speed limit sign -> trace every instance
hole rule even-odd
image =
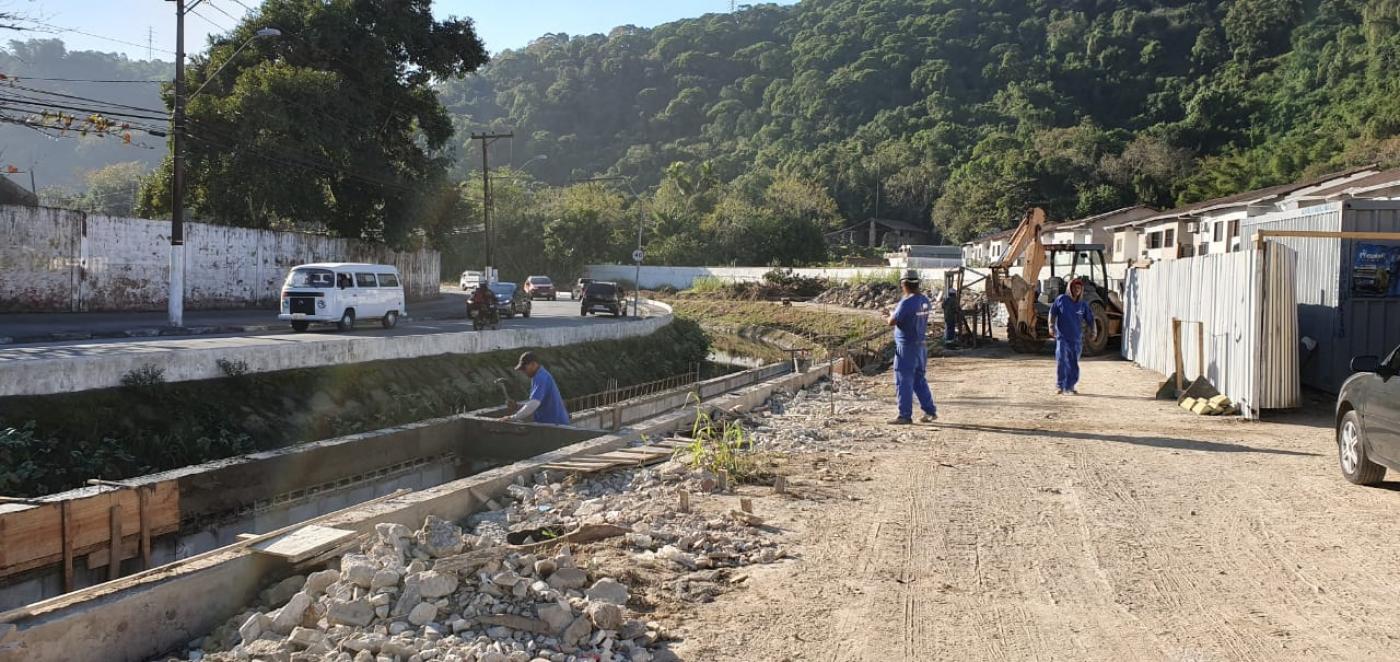
[[[633,261],[639,263],[643,261],[644,257],[644,251],[640,248],[633,251],[632,256]]]

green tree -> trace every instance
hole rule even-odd
[[[216,37],[207,55],[196,57],[188,72],[190,89],[204,88],[188,105],[187,191],[189,203],[197,215],[223,223],[255,227],[290,226],[326,229],[338,235],[401,242],[414,227],[416,199],[447,171],[446,148],[453,132],[451,120],[430,87],[433,80],[460,77],[486,62],[485,52],[468,19],[434,20],[429,0],[406,0],[389,4],[368,1],[270,0],[229,34]],[[168,161],[143,196],[143,206],[153,212],[168,212]],[[256,30],[273,25],[283,33],[279,38],[255,38]]]

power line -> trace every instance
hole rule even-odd
[[[12,104],[16,106],[29,106],[40,110],[13,108],[22,112],[38,113],[48,110],[68,111],[76,113],[86,113],[117,118],[125,118],[141,120],[164,121],[166,118],[90,108],[38,101],[22,98],[0,96],[0,104]]]
[[[250,13],[255,13],[254,9],[241,0],[232,0],[237,4],[241,6]]]
[[[62,33],[72,33],[139,48],[149,48],[150,44],[142,44],[66,27],[52,24],[40,21],[30,21],[35,25],[47,29],[45,30],[23,30],[21,31]],[[154,48],[154,50],[164,53],[174,54],[174,51],[160,48]]]
[[[206,0],[205,5],[217,11],[232,20],[236,25],[240,23],[241,19],[235,17],[220,7],[211,0]]]
[[[231,29],[219,24],[205,16],[196,10],[192,8],[188,9],[186,13],[191,14],[218,30],[227,33],[232,31]]]
[[[7,86],[0,86],[0,91],[5,88],[23,90],[29,92],[85,102],[106,105],[112,107],[164,115],[165,111],[161,109],[146,108],[86,97],[38,89],[15,84],[11,84]]]
[[[86,83],[120,83],[143,84],[160,84],[170,82],[159,80],[117,79],[87,79],[42,77],[11,74],[0,74],[0,86],[7,82],[30,81],[63,82]]]

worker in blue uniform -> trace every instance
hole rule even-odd
[[[887,323],[894,328],[896,351],[894,364],[898,414],[890,423],[896,425],[907,425],[912,423],[912,400],[917,397],[924,415],[920,422],[931,422],[937,420],[937,410],[926,377],[927,352],[925,338],[931,307],[930,300],[919,292],[920,284],[917,270],[907,270],[901,281],[904,296],[891,313]]]
[[[1082,280],[1076,279],[1070,283],[1069,292],[1058,296],[1052,304],[1049,314],[1049,330],[1056,342],[1057,394],[1079,394],[1076,390],[1080,375],[1079,361],[1083,348],[1084,328],[1088,327],[1088,337],[1093,340],[1095,331],[1093,312],[1087,302],[1083,300],[1084,284]]]
[[[510,418],[514,420],[556,425],[569,425],[570,420],[558,387],[549,371],[542,367],[534,352],[525,352],[520,357],[515,370],[523,372],[532,381],[529,397]]]

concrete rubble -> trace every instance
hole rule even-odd
[[[399,524],[381,524],[359,553],[345,555],[323,570],[285,579],[262,591],[259,604],[232,618],[207,637],[192,642],[182,659],[218,662],[239,660],[367,662],[518,662],[606,660],[617,662],[653,662],[674,658],[665,647],[667,631],[659,622],[647,620],[628,605],[646,607],[657,599],[705,603],[747,580],[737,568],[787,559],[776,530],[765,527],[762,515],[706,505],[701,496],[722,489],[717,476],[682,463],[683,456],[656,466],[565,478],[544,472],[512,485],[483,511],[458,524],[430,516],[417,532]],[[749,419],[759,450],[777,453],[843,449],[848,443],[827,435],[821,421],[829,416],[832,396],[843,416],[868,411],[860,393],[831,391],[823,385],[818,390],[774,397]],[[603,530],[607,539],[580,543],[551,541],[572,531]],[[678,492],[695,495],[690,512],[682,512]],[[653,581],[635,587],[637,570],[648,572]]]

